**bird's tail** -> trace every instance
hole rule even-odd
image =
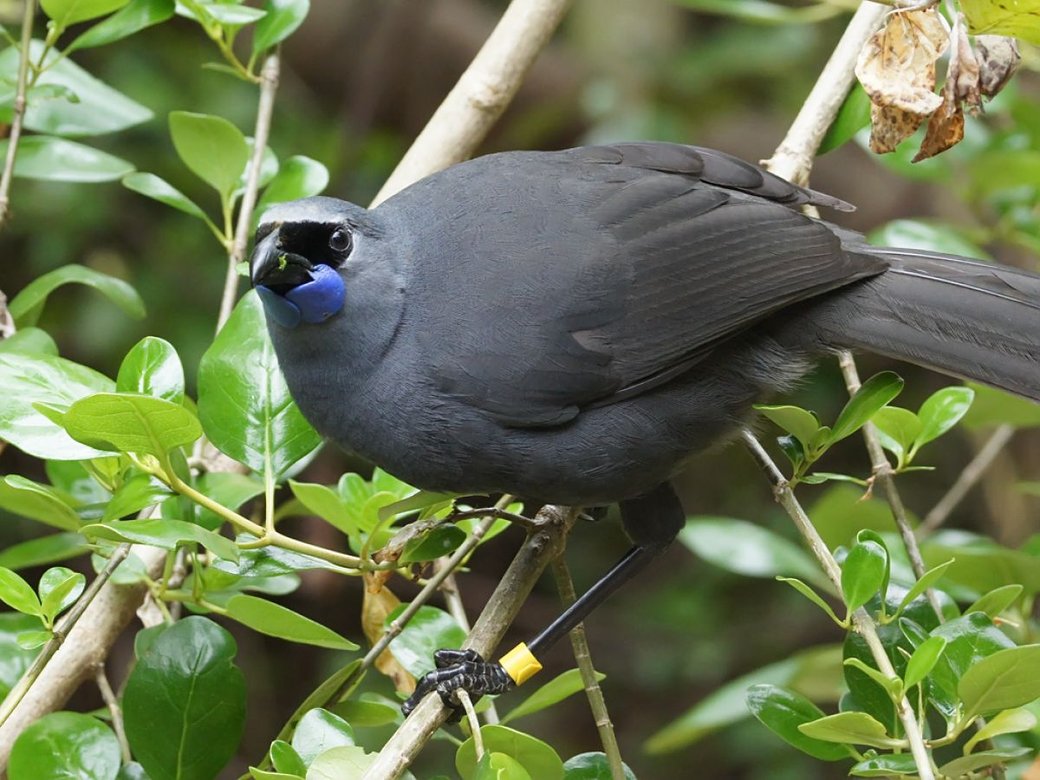
[[[829,346],[872,351],[966,379],[974,380],[1040,401],[1040,275],[950,255],[907,249],[862,247],[855,250],[885,260],[890,270],[844,289],[813,307],[807,321],[819,342]]]

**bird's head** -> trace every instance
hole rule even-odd
[[[250,262],[251,280],[259,295],[269,318],[286,328],[294,328],[301,323],[318,324],[339,313],[345,305],[346,291],[342,271],[347,265],[358,241],[370,228],[367,210],[344,201],[326,197],[313,197],[272,206],[263,214],[256,233],[254,250]]]

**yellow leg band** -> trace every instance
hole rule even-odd
[[[525,644],[521,642],[498,660],[500,664],[517,685],[521,685],[540,670],[542,666]]]

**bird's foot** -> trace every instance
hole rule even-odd
[[[453,710],[448,722],[456,722],[462,718],[463,709],[457,694],[459,690],[465,690],[475,700],[486,694],[500,694],[514,687],[514,682],[500,663],[485,661],[480,654],[473,650],[455,650],[441,649],[434,654],[436,669],[428,673],[419,681],[413,694],[402,706],[403,713],[407,716],[429,692],[436,691],[446,706]]]

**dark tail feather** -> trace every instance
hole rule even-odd
[[[914,249],[856,249],[883,259],[890,264],[890,271],[844,289],[814,308],[809,318],[819,339],[830,346],[863,349],[901,359],[948,374],[980,382],[1040,401],[1040,276],[1017,269]]]

